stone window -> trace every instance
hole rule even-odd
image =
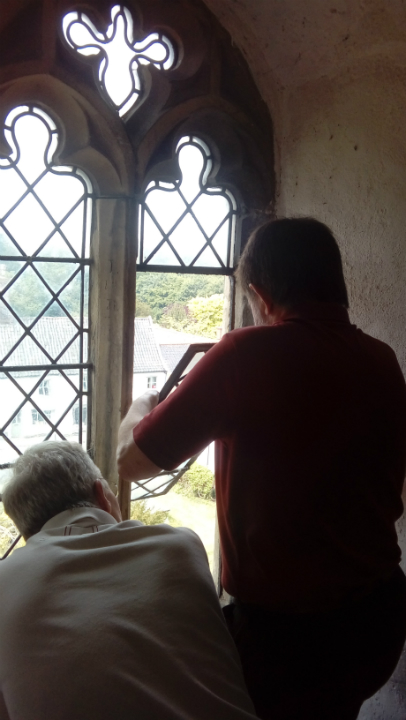
[[[232,272],[249,232],[271,205],[273,197],[273,169],[272,122],[241,54],[201,0],[129,0],[125,6],[89,0],[85,7],[62,0],[39,0],[35,3],[7,4],[0,33],[0,181],[3,185],[0,233],[0,372],[13,398],[0,413],[0,439],[8,453],[0,472],[23,450],[24,420],[34,410],[46,437],[68,437],[73,428],[113,487],[118,484],[123,517],[129,516],[130,488],[116,476],[115,447],[118,426],[132,399],[135,287],[136,271],[208,272],[226,277],[227,330],[245,323],[247,311]],[[51,377],[55,397],[58,381],[63,389],[63,411],[55,410],[52,422],[47,416],[47,396],[35,391]],[[25,308],[18,304],[18,290],[26,281],[32,288]],[[21,433],[12,437],[7,428],[22,411]],[[163,215],[163,196],[171,197],[171,222]],[[30,169],[33,161],[38,171],[35,178]],[[189,234],[189,246],[182,241]]]

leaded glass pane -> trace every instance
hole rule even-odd
[[[58,145],[58,133],[54,122],[45,112],[32,106],[22,106],[11,111],[6,119],[5,133],[12,151],[10,157],[0,160],[0,388],[2,402],[0,406],[0,435],[1,465],[0,472],[30,445],[50,438],[72,440],[86,444],[88,312],[89,259],[90,183],[83,173],[72,167],[55,167],[51,157]]]
[[[207,183],[213,164],[212,156],[207,145],[197,137],[189,136],[179,140],[176,152],[181,179],[170,183],[157,180],[149,183],[146,189],[140,207],[138,233],[139,239],[138,269],[175,271],[181,269],[199,268],[202,273],[211,273],[232,274],[234,268],[235,242],[235,223],[237,204],[229,189],[218,187],[208,187]]]
[[[111,23],[105,32],[99,32],[88,16],[81,12],[71,12],[64,16],[62,26],[65,39],[71,48],[84,57],[96,56],[100,58],[97,80],[100,91],[118,112],[121,117],[129,111],[143,94],[143,75],[139,72],[140,66],[151,64],[161,70],[166,70],[174,66],[175,56],[173,46],[169,39],[160,33],[152,33],[139,42],[135,42],[132,16],[128,9],[120,5],[115,5],[111,11]]]

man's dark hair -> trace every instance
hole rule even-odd
[[[254,230],[242,254],[236,273],[244,292],[250,294],[249,284],[253,284],[268,292],[276,305],[287,307],[306,301],[338,303],[348,308],[348,296],[344,278],[340,251],[332,233],[326,225],[312,218],[287,218],[270,221]]]

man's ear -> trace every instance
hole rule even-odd
[[[250,283],[249,287],[256,297],[260,312],[262,316],[265,319],[274,313],[274,303],[270,295],[267,291],[256,285]]]
[[[96,479],[93,486],[93,489],[97,505],[101,509],[111,514],[112,507],[111,503],[108,498],[106,493],[106,489],[104,485],[100,479]]]

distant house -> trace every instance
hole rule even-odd
[[[79,416],[79,404],[77,400],[77,392],[79,385],[79,373],[78,369],[52,370],[48,372],[31,396],[36,406],[28,399],[24,402],[22,390],[29,394],[45,371],[23,369],[12,373],[13,380],[0,373],[0,426],[12,443],[22,451],[31,445],[44,439],[51,429],[48,420],[57,426],[63,436],[69,441],[78,440]],[[137,397],[148,389],[161,389],[167,378],[192,342],[213,342],[209,339],[163,328],[153,324],[151,317],[135,318],[133,381],[133,397]],[[65,317],[41,317],[32,331],[42,348],[53,358],[64,364],[77,364],[79,359],[79,339],[73,340],[75,330],[71,321]],[[32,338],[26,336],[7,359],[7,365],[20,367],[47,364],[50,360]],[[16,322],[2,322],[0,317],[0,354],[3,358],[23,336],[23,328]],[[4,438],[0,436],[0,465],[15,460],[16,452]],[[87,407],[87,396],[83,397],[84,434],[86,431]],[[87,372],[83,373],[83,391],[87,390]],[[30,319],[24,319],[27,325],[31,324]],[[20,404],[24,403],[19,411],[15,413]]]
[[[151,317],[136,317],[135,324],[133,382],[133,398],[137,397],[147,389],[153,388],[160,391],[167,378],[176,366],[190,345],[194,343],[204,343],[213,342],[212,339],[181,332],[163,327],[153,323]]]

